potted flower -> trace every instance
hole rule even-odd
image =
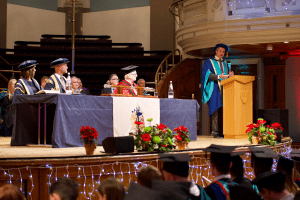
[[[183,126],[180,126],[174,129],[174,131],[176,131],[175,135],[174,135],[176,142],[177,145],[179,150],[182,150],[186,148],[184,147],[187,147],[189,142],[190,142],[189,132],[188,132],[187,128]]]
[[[136,121],[135,123],[137,126],[137,132],[134,134],[135,138],[134,143],[137,149],[142,149],[150,152],[155,151],[168,152],[172,150],[175,146],[173,142],[173,138],[172,131],[168,129],[166,125],[160,123],[155,126],[151,126],[151,121],[154,119],[147,119],[147,120],[150,124],[150,126],[143,128],[141,128],[142,122]]]
[[[277,144],[276,138],[277,138],[276,134],[274,134],[274,129],[270,126],[265,126],[266,122],[263,118],[258,118],[256,125],[255,123],[254,123],[247,125],[248,129],[247,128],[246,132],[248,135],[248,140],[254,144],[260,144],[273,145],[273,146]]]
[[[277,142],[281,142],[282,134],[283,131],[283,127],[277,122],[272,124],[271,124],[270,128],[271,128],[273,129],[275,134],[276,134],[277,138]]]
[[[88,155],[92,155],[94,152],[98,143],[97,139],[98,135],[98,133],[95,128],[89,126],[83,127],[85,126],[81,126],[80,133],[81,140],[84,144],[84,146],[86,150],[86,154]]]

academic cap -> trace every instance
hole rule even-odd
[[[285,174],[284,174],[280,172],[274,172],[270,171],[262,173],[255,178],[252,182],[254,185],[255,183],[259,190],[260,190],[263,188],[268,188],[273,186],[277,186],[280,185],[285,184]]]
[[[276,159],[280,157],[270,148],[266,147],[256,147],[250,146],[249,148],[252,154],[253,155],[257,158],[276,158]]]
[[[217,48],[221,47],[225,49],[225,53],[229,52],[228,51],[228,46],[224,44],[220,43],[221,44],[217,44],[214,48],[214,53],[217,49]]]
[[[54,68],[56,66],[62,64],[71,62],[68,60],[70,59],[64,58],[60,58],[58,59],[57,59],[51,62],[50,65],[51,67],[49,68]]]
[[[231,154],[231,152],[237,147],[235,146],[225,146],[212,144],[208,147],[203,149],[203,151],[205,151],[213,153],[227,154]]]
[[[18,70],[20,70],[20,71],[24,69],[28,69],[33,67],[39,64],[37,62],[36,60],[28,60],[26,61],[25,61],[18,66]]]
[[[124,71],[124,74],[128,74],[137,70],[135,69],[139,67],[140,66],[129,65],[131,66],[124,67],[120,69]]]
[[[288,172],[292,172],[294,166],[294,162],[291,160],[282,156],[280,156],[277,166],[277,167],[279,166],[283,169]]]
[[[133,182],[131,182],[126,195],[125,194],[124,200],[141,200],[139,199],[148,200],[170,200],[173,199],[167,196],[167,195],[160,191],[158,191],[148,188],[144,186],[139,185]]]
[[[188,177],[189,173],[189,166],[188,162],[193,160],[192,159],[189,155],[190,154],[159,154],[161,161],[164,162],[163,165],[163,170],[164,170],[172,174],[177,175],[183,177]]]

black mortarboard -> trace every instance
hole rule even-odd
[[[140,67],[138,66],[131,65],[123,68],[120,69],[124,71],[124,74],[128,74],[134,71],[136,71],[136,68]]]
[[[257,158],[279,158],[279,157],[271,148],[265,147],[258,147],[250,146],[249,148],[252,154],[253,155]]]
[[[50,66],[52,67],[50,68],[54,68],[56,66],[62,64],[71,62],[68,60],[70,59],[64,58],[60,58],[58,59],[57,59],[51,62]]]
[[[230,154],[231,156],[232,157],[244,155],[245,152],[241,151],[237,151],[239,152],[233,152]]]
[[[190,181],[188,182],[180,181],[182,182],[176,181],[170,181],[154,180],[152,183],[152,189],[156,191],[160,191],[169,196],[173,198],[171,199],[181,200],[185,200],[190,199],[190,188],[192,183]]]
[[[233,200],[242,200],[240,199],[247,200],[262,200],[261,196],[257,194],[257,192],[251,188],[248,188],[240,185],[230,184],[228,185],[230,192],[230,199]]]
[[[218,145],[212,144],[208,147],[203,149],[203,151],[205,151],[213,153],[227,154],[231,154],[231,152],[237,147],[235,146],[228,146]]]
[[[148,200],[162,200],[169,199],[171,200],[171,198],[167,196],[167,195],[160,191],[158,191],[148,188],[144,186],[139,185],[133,182],[131,182],[126,195],[125,194],[124,200],[141,200],[139,199]]]
[[[282,169],[287,172],[291,172],[293,171],[294,163],[293,161],[289,159],[282,156],[281,155],[277,164],[277,170],[278,168]]]
[[[270,171],[262,173],[255,178],[252,182],[253,184],[257,184],[256,185],[260,191],[262,188],[267,188],[267,189],[271,187],[276,186],[284,185],[285,183],[285,174],[284,174],[280,172],[275,172]]]
[[[220,43],[221,44],[217,44],[214,48],[214,52],[215,52],[217,48],[221,47],[225,49],[225,53],[227,53],[228,49],[228,46],[224,44]]]
[[[24,69],[28,69],[37,66],[35,65],[39,65],[38,64],[36,60],[28,60],[26,61],[25,61],[18,66],[18,70],[20,70],[20,71]]]
[[[189,166],[188,162],[193,160],[192,159],[188,154],[159,154],[161,161],[164,162],[163,165],[163,169],[168,172],[182,177],[188,177],[189,173]]]

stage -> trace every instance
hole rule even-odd
[[[0,137],[0,150],[1,154],[0,163],[0,185],[7,183],[11,183],[19,187],[26,195],[27,199],[39,200],[48,198],[49,185],[60,177],[69,177],[78,182],[80,194],[78,199],[98,199],[95,190],[101,182],[109,177],[115,177],[120,179],[126,188],[129,186],[130,182],[137,180],[137,173],[139,168],[150,164],[155,166],[160,169],[162,165],[156,152],[152,153],[141,151],[136,151],[132,153],[113,155],[104,153],[103,147],[98,145],[94,155],[86,156],[84,147],[55,148],[16,146],[10,146],[10,137]],[[189,148],[183,151],[174,150],[172,153],[180,154],[181,153],[187,153],[192,156],[193,160],[190,164],[190,174],[189,178],[204,187],[203,176],[213,180],[209,164],[209,155],[200,150],[212,144],[216,144],[234,146],[238,146],[235,151],[244,151],[243,159],[245,164],[245,175],[252,180],[253,176],[253,171],[251,167],[251,155],[248,148],[251,144],[247,139],[226,139],[214,138],[211,136],[198,136],[196,141],[189,142]],[[289,154],[291,148],[292,140],[288,137],[275,147],[271,147],[277,153],[283,155]]]
[[[1,159],[30,158],[53,158],[80,157],[85,156],[85,151],[84,147],[60,148],[50,148],[38,147],[16,146],[10,146],[10,137],[0,137],[0,145]],[[246,139],[228,139],[214,138],[211,136],[198,136],[196,141],[191,141],[188,146],[190,146],[188,150],[205,148],[211,144],[216,144],[232,146],[248,146],[252,144]],[[104,150],[102,146],[97,146],[94,156],[105,156]],[[139,151],[134,153],[140,153]]]

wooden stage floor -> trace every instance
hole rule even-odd
[[[86,156],[84,147],[62,148],[50,148],[38,147],[16,146],[10,146],[10,142],[11,138],[9,137],[0,137],[0,159],[19,158],[58,158],[75,157],[79,157]],[[197,141],[193,141],[189,143],[189,150],[197,149],[201,149],[210,146],[211,144],[215,144],[233,146],[237,146],[242,147],[251,145],[247,139],[230,139],[214,138],[211,136],[198,136]],[[104,150],[102,146],[98,146],[96,150],[94,155],[105,155]]]

